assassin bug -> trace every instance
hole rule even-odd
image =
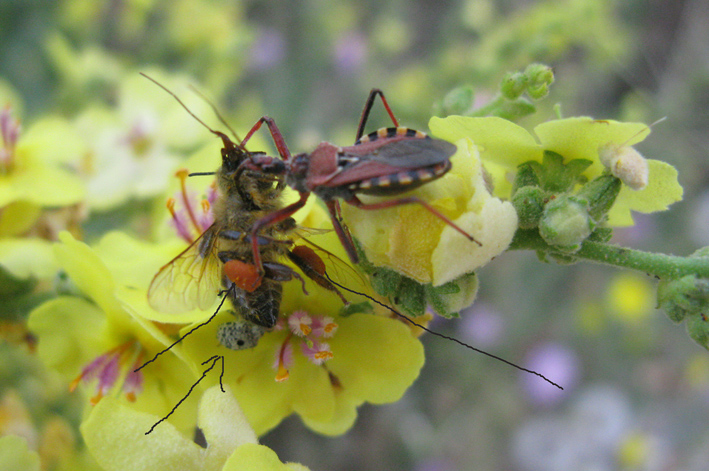
[[[302,277],[290,267],[276,260],[285,256],[306,275],[319,285],[339,295],[343,302],[348,303],[336,287],[323,277],[324,264],[317,254],[308,246],[290,247],[293,243],[290,237],[296,233],[295,221],[289,217],[282,218],[258,235],[251,236],[247,233],[255,223],[282,207],[280,198],[284,185],[281,181],[274,185],[274,178],[262,172],[242,171],[241,164],[248,159],[266,157],[264,153],[247,151],[242,143],[237,145],[223,133],[213,130],[190,111],[176,95],[152,79],[147,77],[169,93],[199,122],[222,140],[222,164],[218,170],[208,174],[215,175],[219,194],[213,207],[214,221],[189,247],[160,269],[154,277],[148,290],[148,299],[151,306],[161,312],[176,313],[198,308],[206,309],[212,306],[218,293],[224,291],[241,317],[240,321],[223,324],[218,333],[220,343],[229,348],[238,349],[254,347],[265,330],[274,327],[277,322],[282,294],[281,283],[296,278],[304,284]],[[257,247],[259,271],[252,259],[252,247]],[[259,278],[259,283],[254,283],[254,278]],[[196,218],[190,214],[193,224]]]
[[[351,261],[356,264],[359,259],[353,240],[347,228],[341,223],[339,199],[360,209],[371,210],[387,208],[407,204],[419,204],[470,240],[481,245],[477,240],[428,203],[415,196],[409,196],[371,204],[363,203],[356,195],[363,194],[383,196],[397,195],[416,188],[442,176],[451,168],[450,157],[456,152],[456,146],[446,141],[431,138],[422,132],[404,127],[400,127],[382,91],[378,89],[372,89],[366,102],[359,123],[354,146],[340,147],[327,142],[321,142],[312,153],[302,153],[292,156],[273,118],[263,116],[252,128],[241,143],[246,142],[266,122],[281,159],[261,154],[253,154],[241,163],[239,171],[260,171],[266,174],[284,177],[286,184],[298,191],[300,197],[298,201],[264,216],[253,225],[250,231],[254,265],[263,273],[256,237],[262,230],[287,218],[304,206],[309,194],[314,193],[324,201],[330,214],[333,226]],[[394,126],[363,135],[365,125],[377,96],[379,96]]]

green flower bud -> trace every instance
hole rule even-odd
[[[564,251],[573,253],[579,249],[582,243],[591,233],[595,225],[588,213],[587,206],[584,201],[568,195],[562,195],[547,204],[539,224],[540,235],[549,244],[555,246]]]
[[[681,322],[686,316],[700,316],[704,313],[709,313],[709,280],[698,278],[693,275],[688,275],[679,279],[661,280],[658,286],[657,296],[658,298],[658,307],[664,310],[672,321],[677,322]]]
[[[508,73],[503,77],[500,89],[501,93],[506,99],[513,100],[519,97],[524,92],[527,87],[528,79],[526,75],[517,71],[516,73]]]
[[[535,89],[546,87],[546,88],[554,82],[554,74],[552,68],[543,64],[534,63],[536,64],[531,64],[526,68],[524,73],[528,79],[529,87]]]
[[[589,205],[589,214],[595,221],[599,222],[611,208],[620,191],[622,184],[620,179],[612,175],[601,175],[601,176],[586,184],[578,192],[577,196],[587,201]]]
[[[525,186],[516,191],[511,201],[518,215],[518,224],[521,229],[531,229],[537,227],[544,211],[544,206],[548,196],[542,189],[536,186]]]
[[[531,99],[538,100],[544,98],[549,92],[549,88],[547,84],[542,84],[535,87],[530,85],[527,89],[527,93]]]

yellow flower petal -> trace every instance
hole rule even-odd
[[[616,227],[633,225],[631,210],[643,213],[649,213],[666,210],[673,203],[682,200],[683,190],[677,180],[678,172],[674,167],[664,162],[648,159],[649,175],[648,185],[644,189],[637,191],[623,186],[614,205],[608,213],[608,224]]]

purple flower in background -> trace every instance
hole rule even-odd
[[[461,319],[458,325],[459,330],[463,339],[479,348],[488,348],[497,344],[504,332],[505,328],[505,322],[502,316],[493,308],[485,303],[478,302],[461,312]]]
[[[558,404],[578,383],[580,371],[580,363],[578,357],[570,348],[554,343],[545,343],[535,347],[529,352],[524,366],[528,369],[538,372],[563,387],[563,391],[538,377],[524,372],[521,379],[529,401],[535,405],[548,407]]]
[[[339,73],[346,74],[356,72],[362,68],[366,60],[367,54],[367,47],[365,38],[361,33],[351,32],[340,37],[335,44],[333,53],[335,66]]]
[[[250,52],[249,61],[250,68],[257,71],[267,71],[274,68],[282,62],[286,53],[285,41],[281,33],[274,29],[262,29],[253,44]]]

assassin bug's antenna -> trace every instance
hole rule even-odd
[[[157,360],[158,357],[168,351],[174,346],[178,344],[188,336],[198,329],[206,325],[214,319],[219,312],[225,301],[226,301],[229,290],[235,290],[237,285],[233,284],[228,289],[222,291],[223,296],[220,302],[215,311],[209,319],[193,328],[184,335],[167,347],[161,351],[156,354],[153,358],[134,370],[134,372],[137,372],[149,364]]]
[[[227,135],[219,131],[214,130],[190,110],[182,100],[173,92],[153,78],[142,72],[140,74],[157,85],[169,94],[196,120],[212,133],[222,139],[225,148],[230,149],[237,146],[243,149],[241,141],[236,133],[226,122],[214,104],[209,101],[204,95],[195,88],[191,86],[192,90],[196,93],[210,105],[220,121],[230,130],[239,143],[237,144],[231,141]],[[207,176],[214,175],[216,172],[195,172],[188,175],[189,176]]]
[[[222,138],[226,137],[223,133],[214,130],[210,127],[202,120],[190,110],[178,96],[173,92],[153,78],[142,72],[138,72],[143,76],[154,83],[165,91],[169,94],[196,120],[212,133]]]
[[[208,104],[209,104],[215,114],[219,120],[233,135],[237,142],[241,143],[242,141],[237,134],[224,118],[214,103],[199,90],[194,86],[190,84],[189,87],[192,90],[199,96]]]
[[[336,286],[348,292],[362,296],[379,305],[389,310],[394,314],[411,324],[431,334],[457,343],[462,346],[507,364],[517,369],[537,376],[561,390],[565,389],[558,384],[552,381],[540,373],[520,366],[505,359],[477,348],[472,346],[453,337],[447,336],[432,330],[414,321],[407,316],[401,313],[389,306],[363,293],[358,292],[341,285],[330,278],[326,271],[324,274],[327,279]]]
[[[225,369],[224,364],[224,356],[220,355],[215,355],[201,363],[204,365],[211,362],[211,365],[203,372],[201,377],[193,384],[185,395],[170,411],[170,412],[154,424],[151,427],[145,434],[146,435],[150,434],[159,424],[168,419],[187,398],[192,392],[195,387],[206,377],[207,373],[215,367],[217,362],[221,360],[221,371],[219,379],[220,388],[223,394],[226,392],[223,387],[223,378]]]

